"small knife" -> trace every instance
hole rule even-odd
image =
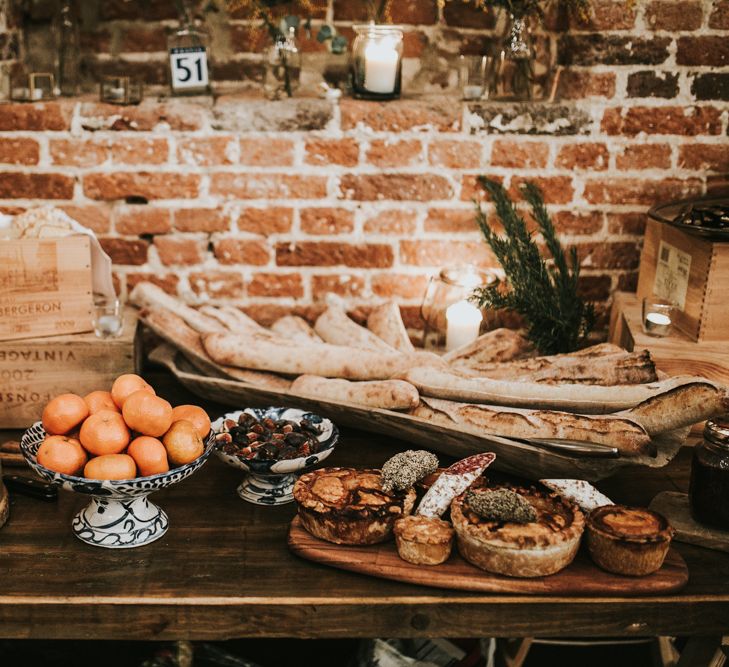
[[[562,439],[540,438],[519,438],[508,436],[501,436],[503,437],[539,447],[544,447],[586,457],[601,458],[616,458],[620,456],[619,450],[615,447],[582,441]]]

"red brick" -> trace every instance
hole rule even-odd
[[[366,154],[367,163],[381,167],[394,167],[409,166],[420,163],[422,152],[422,144],[417,140],[377,139],[371,141]]]
[[[726,35],[699,36],[681,37],[677,40],[676,63],[680,65],[700,66],[723,67],[729,65],[729,40]]]
[[[316,300],[325,298],[327,294],[333,293],[343,297],[359,297],[363,295],[365,287],[365,282],[363,278],[359,276],[348,274],[328,274],[324,275],[313,275],[311,278],[312,297]]]
[[[118,210],[116,216],[115,229],[119,234],[130,235],[155,234],[163,234],[171,230],[170,211],[167,209],[144,206],[139,206]]]
[[[698,106],[692,107],[674,106],[670,107],[635,107],[624,109],[619,107],[605,110],[602,121],[602,131],[611,135],[618,135],[635,136],[643,132],[647,134],[672,134],[684,136],[693,136],[702,134],[717,135],[722,132],[721,112],[713,107]]]
[[[638,280],[638,271],[634,271],[619,275],[618,278],[617,290],[631,292],[636,292]]]
[[[111,209],[109,205],[103,204],[102,205],[76,206],[61,206],[62,210],[67,213],[70,217],[97,234],[109,233],[111,226]]]
[[[593,204],[629,204],[652,205],[656,203],[701,194],[702,184],[699,179],[686,179],[640,180],[632,178],[611,179],[586,181],[584,195],[587,201]]]
[[[574,190],[571,177],[565,176],[554,176],[552,177],[513,177],[511,183],[510,193],[513,198],[520,198],[521,194],[518,188],[523,183],[528,181],[536,185],[541,189],[545,203],[552,204],[566,204],[572,201]]]
[[[319,242],[305,242],[279,243],[275,249],[277,266],[335,266],[342,265],[352,267],[377,268],[387,268],[393,265],[394,254],[391,246],[384,244],[351,244],[325,241]]]
[[[698,0],[655,0],[646,7],[644,20],[650,29],[672,31],[696,30],[701,27],[703,18],[702,3]]]
[[[433,140],[430,145],[428,151],[429,160],[431,165],[457,169],[462,168],[479,168],[482,164],[482,154],[483,148],[481,143],[476,141],[465,141]]]
[[[729,172],[729,144],[725,142],[720,144],[685,144],[679,147],[678,167],[682,168],[700,171]]]
[[[72,177],[60,174],[32,173],[0,172],[0,198],[7,199],[69,199],[73,198],[74,181]]]
[[[461,104],[454,104],[449,100],[406,99],[383,102],[374,102],[351,99],[345,97],[340,102],[342,130],[353,130],[360,124],[375,131],[426,131],[431,129],[443,132],[455,132],[460,130]]]
[[[637,268],[640,260],[640,249],[638,244],[633,242],[602,243],[588,243],[576,245],[581,266],[593,269],[630,269]]]
[[[530,141],[495,140],[492,148],[490,164],[494,166],[513,168],[539,168],[546,167],[549,153],[549,145],[543,142]]]
[[[464,175],[461,180],[461,194],[460,199],[464,201],[481,200],[485,200],[487,196],[484,190],[480,184],[477,175]],[[498,175],[488,174],[484,174],[489,178],[503,184],[503,177]]]
[[[270,234],[290,232],[292,226],[293,216],[293,210],[289,208],[275,207],[268,208],[246,208],[241,211],[237,223],[238,229],[266,236]]]
[[[197,295],[210,298],[231,299],[240,298],[244,293],[244,285],[243,276],[237,272],[209,271],[203,272],[194,272],[189,275],[188,280],[191,288]]]
[[[608,231],[609,234],[642,235],[644,234],[647,217],[646,212],[629,212],[625,213],[607,213]]]
[[[177,209],[174,214],[174,228],[179,231],[184,232],[204,232],[209,233],[223,231],[227,231],[230,227],[230,222],[228,216],[224,212],[219,209]]]
[[[234,138],[229,136],[217,136],[213,137],[194,137],[178,140],[177,159],[182,164],[197,166],[216,166],[233,164],[235,160],[234,155]]]
[[[205,250],[206,244],[202,241],[198,239],[189,238],[167,235],[169,236],[156,236],[154,240],[154,244],[157,250],[161,263],[168,266],[177,265],[193,265],[201,263],[205,257]]]
[[[260,266],[264,266],[269,263],[270,257],[269,247],[264,241],[233,238],[226,238],[215,241],[214,248],[214,252],[215,256],[221,264],[243,264]]]
[[[257,273],[252,275],[247,287],[248,295],[253,296],[282,297],[290,297],[297,298],[302,297],[304,293],[302,277],[297,273],[282,274],[264,273]]]
[[[596,30],[628,30],[634,27],[637,8],[637,4],[630,5],[621,0],[595,0],[591,5],[591,14],[586,26],[583,24],[578,24],[581,30],[586,27]]]
[[[716,0],[714,3],[712,12],[709,19],[709,27],[714,29],[729,30],[729,0]]]
[[[590,235],[595,234],[602,229],[604,220],[602,213],[597,211],[585,212],[579,212],[578,211],[560,211],[552,214],[552,220],[557,231],[561,233],[575,235]]]
[[[416,30],[407,30],[403,32],[403,58],[420,58],[423,54],[428,46],[429,42],[428,36],[424,32]]]
[[[400,244],[400,260],[402,264],[408,265],[440,267],[453,263],[455,257],[458,264],[472,264],[485,267],[494,266],[495,261],[486,244],[480,241],[469,242],[437,240],[402,240]]]
[[[305,199],[319,199],[327,197],[327,178],[323,176],[309,176],[289,174],[241,174],[220,173],[211,175],[210,194],[242,199],[273,199],[282,198]]]
[[[139,282],[151,282],[158,286],[170,295],[177,296],[177,287],[179,282],[179,278],[175,273],[167,274],[162,274],[142,272],[140,273],[128,273],[125,275],[127,291],[128,294]]]
[[[473,207],[466,209],[430,209],[424,224],[424,228],[426,232],[444,232],[448,233],[465,232],[472,232],[478,229],[475,219],[475,209]]]
[[[708,194],[726,197],[729,197],[729,176],[726,174],[715,175],[709,174],[706,179],[706,189]]]
[[[11,138],[0,138],[0,163],[9,164],[36,165],[39,160],[39,148],[38,144],[34,139],[17,137]],[[2,107],[0,107],[0,114],[2,111]]]
[[[558,85],[558,98],[563,99],[581,99],[593,97],[611,98],[615,96],[616,86],[616,75],[612,72],[594,72],[590,70],[574,70],[566,69],[560,71]]]
[[[305,163],[318,166],[336,165],[347,166],[355,166],[359,160],[359,145],[355,140],[348,138],[342,139],[312,139],[307,141],[305,145]]]
[[[617,155],[616,160],[616,165],[619,170],[638,170],[655,168],[666,169],[670,168],[671,164],[671,147],[667,144],[635,144],[625,146],[622,152]]]
[[[190,103],[177,101],[168,103],[160,103],[150,99],[143,102],[138,106],[119,106],[110,104],[86,102],[81,104],[80,113],[80,121],[83,128],[92,131],[102,130],[125,131],[150,131],[161,125],[175,131],[191,131],[201,129],[205,122],[205,113],[203,108],[197,108]],[[67,125],[59,128],[31,127],[27,129],[67,129]],[[2,120],[0,120],[0,129],[2,129]],[[12,129],[25,129],[27,128],[8,128]]]
[[[104,173],[88,174],[83,177],[84,194],[91,199],[104,200],[123,199],[131,197],[140,197],[147,200],[158,199],[193,198],[198,196],[200,179],[199,175],[158,172],[120,172],[116,173]]]
[[[456,0],[444,3],[443,11],[443,15],[446,25],[451,26],[489,30],[495,28],[495,12],[467,3]]]
[[[292,141],[287,139],[266,137],[267,138],[240,138],[240,160],[241,164],[252,166],[289,166],[293,164],[294,158],[294,145]]]
[[[325,307],[321,304],[293,307],[289,305],[282,305],[269,301],[265,302],[267,303],[249,305],[242,309],[247,315],[255,320],[263,326],[269,327],[278,319],[286,315],[294,314],[302,317],[312,324],[323,311]]]
[[[396,24],[434,24],[437,19],[437,9],[435,0],[400,0],[397,2],[390,3],[389,10],[390,14],[389,19]]]
[[[144,138],[133,137],[120,140],[114,140],[111,144],[111,155],[113,163],[118,164],[130,165],[147,164],[162,164],[168,161],[169,147],[166,139],[152,138]]]
[[[425,292],[427,285],[429,279],[425,276],[419,275],[384,273],[382,274],[376,274],[371,277],[371,284],[373,293],[377,296],[389,298],[414,299],[421,299]]]
[[[147,261],[147,256],[149,245],[147,241],[139,239],[132,240],[117,238],[99,238],[100,244],[115,265],[144,265]]]
[[[75,139],[50,139],[49,147],[52,164],[82,167],[98,166],[106,161],[109,156],[108,143]]]
[[[415,233],[416,229],[416,215],[414,212],[401,210],[384,210],[376,213],[365,221],[363,229],[364,233],[369,234],[404,235],[411,235]]]
[[[608,154],[607,145],[600,143],[573,143],[562,146],[557,155],[555,162],[555,166],[566,169],[570,169],[599,171],[607,169],[608,165]]]
[[[70,129],[70,121],[74,106],[70,103],[46,102],[44,103],[0,103],[0,131],[13,131],[17,130],[34,131],[58,131]]]
[[[328,207],[326,208],[318,208],[304,209],[300,211],[300,225],[301,229],[304,233],[316,235],[339,234],[351,232],[354,227],[354,217],[352,212],[345,209]]]
[[[412,329],[421,330],[425,328],[425,323],[421,315],[421,305],[413,306],[400,305],[400,310],[404,325],[408,329]]]
[[[126,29],[122,29],[120,39],[119,50],[123,52],[143,52],[166,51],[167,45],[167,37],[165,28],[162,26],[156,26],[149,28],[136,25]]]
[[[610,297],[612,290],[612,278],[608,275],[581,275],[578,284],[578,294],[585,299],[592,301],[604,301]]]
[[[99,6],[100,18],[105,20],[122,19],[156,21],[164,19],[177,19],[177,12],[175,6],[170,4],[167,0],[148,0],[131,2],[128,0],[105,0],[98,3]]]
[[[340,188],[344,198],[359,201],[393,200],[398,201],[426,201],[451,198],[453,191],[450,183],[442,176],[431,174],[368,174],[362,175],[346,174],[341,177]]]

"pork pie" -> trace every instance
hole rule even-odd
[[[394,528],[398,553],[403,560],[418,565],[437,565],[446,561],[450,555],[453,541],[454,531],[450,523],[435,517],[431,517],[410,515],[396,521]]]

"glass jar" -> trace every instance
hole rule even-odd
[[[693,448],[693,453],[689,491],[689,502],[693,518],[700,523],[727,530],[729,526],[729,415],[707,421],[704,431],[704,441]]]
[[[100,100],[106,103],[120,105],[133,105],[138,104],[142,101],[143,95],[143,85],[140,80],[127,77],[104,76],[100,85]]]
[[[183,20],[182,26],[168,37],[168,48],[170,60],[170,86],[174,95],[195,95],[206,94],[210,92],[210,82],[208,57],[209,53],[209,37],[206,31],[190,22]]]
[[[353,93],[355,98],[377,100],[399,99],[401,91],[401,78],[403,43],[403,34],[400,26],[378,25],[374,24],[354,26],[356,36],[353,46]]]
[[[301,70],[301,55],[296,42],[295,29],[292,25],[288,30],[288,34],[277,39],[275,44],[269,49],[266,59],[266,65],[264,77],[264,94],[268,99],[277,100],[284,96],[291,97],[300,84]]]
[[[57,67],[58,85],[61,95],[68,96],[75,96],[79,94],[80,84],[79,80],[80,64],[80,43],[79,24],[74,0],[62,0],[55,25],[57,44]]]
[[[535,52],[529,27],[529,17],[519,17],[512,14],[503,37],[494,54],[490,98],[500,100],[527,101],[532,100],[535,75]]]

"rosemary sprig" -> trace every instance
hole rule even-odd
[[[578,348],[594,325],[595,315],[593,306],[584,302],[578,294],[579,266],[576,249],[572,248],[567,256],[562,247],[543,201],[542,193],[536,185],[528,182],[521,187],[521,192],[528,203],[551,258],[551,262],[542,257],[537,243],[503,187],[495,181],[479,176],[479,183],[489,194],[505,232],[504,237],[496,234],[481,206],[477,203],[476,219],[486,241],[505,272],[506,281],[475,289],[472,297],[480,307],[513,310],[523,316],[527,324],[527,336],[543,354],[553,354],[573,351]]]

